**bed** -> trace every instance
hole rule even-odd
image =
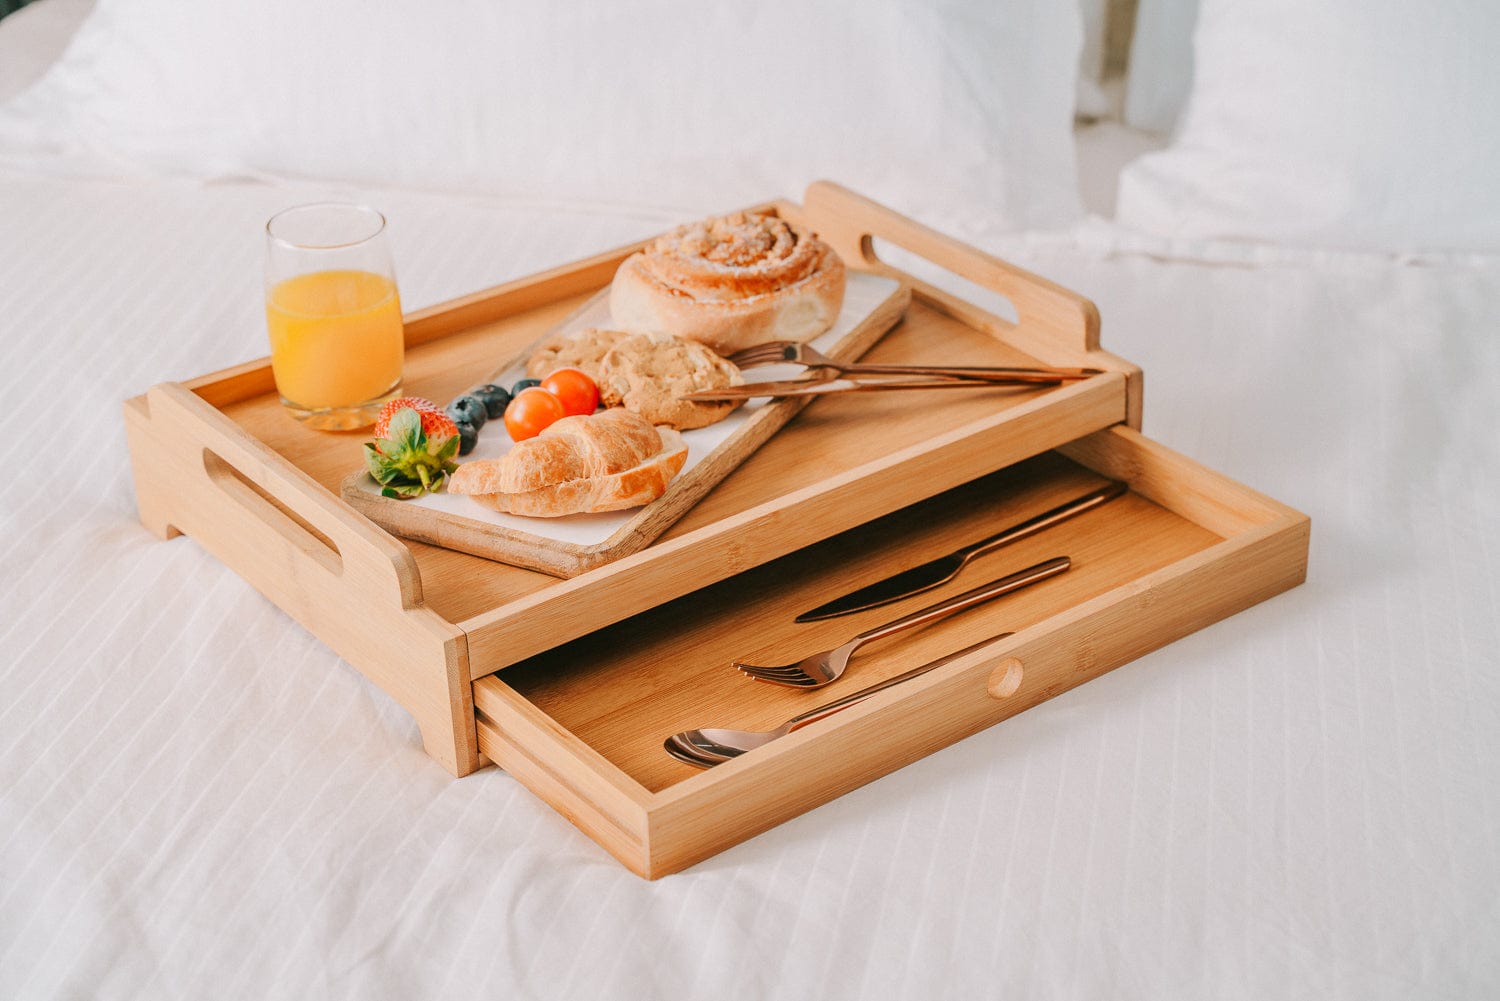
[[[1133,45],[1120,39],[1121,5],[956,4],[913,26],[894,4],[808,15],[787,66],[803,66],[820,39],[858,34],[860,100],[891,112],[886,128],[846,135],[788,173],[771,124],[757,149],[714,172],[686,143],[657,168],[683,182],[643,190],[547,146],[550,113],[522,107],[499,127],[477,121],[473,105],[381,92],[390,135],[316,135],[328,123],[273,114],[289,98],[264,67],[314,50],[287,40],[285,2],[203,18],[162,2],[38,0],[0,23],[0,338],[8,432],[0,718],[0,995],[9,998],[616,997],[1485,998],[1500,988],[1500,565],[1500,337],[1500,185],[1493,177],[1500,78],[1489,59],[1500,23],[1481,0],[1422,21],[1393,4],[1139,3]],[[1308,581],[663,880],[639,880],[500,768],[455,779],[424,753],[412,716],[188,537],[162,543],[139,523],[119,405],[159,381],[185,379],[264,356],[259,227],[279,207],[334,196],[377,202],[390,219],[405,306],[414,310],[653,235],[698,214],[777,195],[826,174],[1088,297],[1099,307],[1104,346],[1145,370],[1144,429],[1153,439],[1308,514],[1313,527]],[[483,73],[494,87],[525,83],[443,41],[474,32],[558,61],[546,16],[451,0],[400,35],[360,36],[386,68]],[[595,59],[594,87],[618,70],[619,24],[576,13],[566,36]],[[921,108],[982,87],[1005,93],[926,122]],[[449,156],[404,164],[392,149],[466,135]],[[975,52],[994,37],[1028,39],[1008,70]],[[754,21],[714,23],[753,51],[776,31]],[[953,153],[940,168],[912,151],[936,128]],[[882,85],[871,67],[901,51],[905,89]],[[1072,116],[1083,82],[1099,103],[1091,122]],[[649,129],[648,115],[618,99],[605,110]],[[574,103],[600,144],[622,141]]]

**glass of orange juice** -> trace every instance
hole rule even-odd
[[[382,405],[400,393],[404,348],[402,312],[383,214],[366,206],[330,202],[292,207],[273,216],[266,225],[265,296],[273,375],[281,401],[291,415],[308,426],[323,430],[349,430],[373,424]]]

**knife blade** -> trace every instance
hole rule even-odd
[[[927,562],[904,570],[798,615],[794,621],[802,623],[826,619],[879,607],[935,588],[951,580],[971,561],[1105,503],[1126,492],[1128,486],[1121,482],[1112,482],[988,537]]]
[[[848,378],[824,379],[795,379],[750,383],[713,389],[699,390],[680,395],[678,399],[697,402],[741,400],[757,397],[793,397],[880,390],[1014,387],[1032,385],[1051,385],[1065,381],[1066,377],[1047,374],[1025,374],[1008,378],[1004,381],[946,377],[864,380]]]

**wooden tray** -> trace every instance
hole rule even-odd
[[[339,497],[340,483],[359,462],[361,436],[310,432],[282,414],[265,359],[183,383],[159,384],[124,406],[142,522],[163,537],[188,532],[413,713],[427,752],[459,776],[493,761],[510,771],[636,872],[651,878],[672,871],[1300,581],[1306,569],[1307,519],[1140,437],[1140,370],[1098,348],[1098,314],[1086,299],[916,224],[836,185],[821,183],[774,209],[817,229],[854,268],[899,279],[912,293],[904,318],[869,351],[873,360],[1092,366],[1105,373],[1071,385],[1003,393],[896,393],[820,399],[808,405],[647,547],[567,580],[390,535]],[[798,627],[791,616],[821,600],[1040,510],[1105,475],[1129,483],[1129,495],[1005,551],[950,586],[961,589],[1060,551],[1076,561],[1068,574],[870,651],[838,684],[812,694],[751,684],[726,668],[730,657],[806,653],[828,638],[881,621],[877,612]],[[573,312],[606,285],[633,245],[407,317],[407,385],[416,394],[446,400]],[[664,756],[661,738],[684,725],[767,725],[810,705],[1007,630],[933,672],[726,765],[699,773]],[[890,266],[875,254],[875,246],[894,245],[1010,299],[1019,319],[1014,324]],[[381,620],[378,641],[363,624]]]
[[[466,497],[441,493],[407,501],[382,497],[379,486],[361,467],[344,480],[340,494],[354,507],[394,534],[569,578],[640,550],[651,543],[809,402],[808,398],[750,401],[716,424],[682,433],[690,451],[686,465],[658,500],[635,510],[554,518],[531,518],[490,511]],[[842,360],[860,357],[901,318],[910,300],[910,288],[895,279],[866,272],[850,272],[843,310],[835,325],[812,343],[830,357]],[[613,328],[604,291],[558,327],[566,333],[588,327]],[[524,364],[534,344],[504,366],[474,381],[511,385],[525,375]],[[509,441],[503,430],[491,430],[466,460],[500,456]],[[801,372],[799,367],[784,373],[758,367],[754,379],[788,378]]]

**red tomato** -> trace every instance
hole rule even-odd
[[[562,368],[552,372],[541,383],[541,387],[553,393],[562,403],[567,415],[593,414],[599,403],[599,390],[593,379],[581,370],[574,368]]]
[[[552,393],[538,386],[525,388],[511,399],[504,412],[503,421],[510,436],[515,442],[536,436],[553,423],[566,415],[562,401]]]

